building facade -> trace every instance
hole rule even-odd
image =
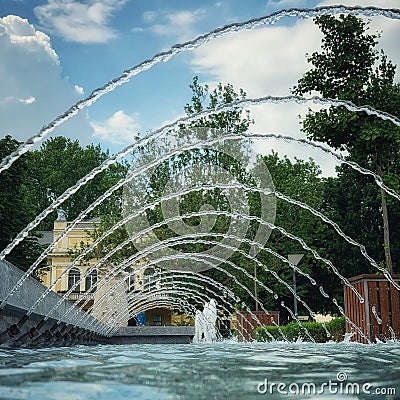
[[[79,253],[93,242],[91,235],[100,220],[95,219],[89,221],[79,222],[60,240],[47,256],[47,267],[41,271],[43,284],[61,295],[66,295],[69,300],[105,323],[122,326],[133,325],[138,322],[137,316],[133,315],[130,306],[137,298],[146,297],[153,284],[156,289],[161,289],[162,282],[155,277],[160,270],[156,267],[142,268],[143,264],[148,260],[140,260],[120,274],[108,274],[112,266],[98,267],[98,259],[82,260],[71,268],[71,264]],[[193,320],[185,315],[174,313],[170,307],[154,307],[144,312],[146,325],[188,325],[195,324]],[[67,221],[64,215],[59,213],[52,232],[43,232],[48,244],[57,241],[64,231],[72,223]]]

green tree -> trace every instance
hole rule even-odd
[[[277,154],[261,157],[272,177],[276,189],[293,198],[304,202],[317,209],[321,209],[324,182],[320,177],[319,167],[312,160],[308,161],[296,160],[292,162],[286,157],[280,159]],[[243,156],[238,162],[225,154],[221,155],[217,150],[195,151],[178,156],[162,164],[157,170],[153,180],[151,193],[156,197],[160,195],[165,185],[174,173],[184,166],[201,162],[220,166],[229,171],[241,182],[250,186],[255,184],[248,170],[250,163],[248,155],[251,142],[239,140],[228,144],[235,154]],[[320,220],[305,210],[277,198],[276,224],[283,227],[288,231],[303,238],[318,251],[325,246],[320,238],[322,231],[327,229]],[[191,86],[193,95],[191,102],[184,107],[188,115],[217,107],[246,96],[242,90],[237,94],[231,85],[224,86],[220,84],[210,93],[208,87],[200,85],[196,76]],[[251,122],[250,115],[239,108],[205,118],[192,124],[191,127],[209,127],[228,132],[239,133],[247,131]],[[277,282],[273,275],[264,271],[260,267],[256,267],[257,277],[266,285],[272,288],[279,295],[277,299],[259,286],[257,298],[268,309],[279,309],[286,320],[287,310],[281,306],[282,299],[290,308],[293,303],[293,296],[288,288]],[[182,197],[179,210],[181,214],[197,211],[205,204],[211,204],[214,209],[231,211],[224,195],[217,190],[199,193],[192,193]],[[300,264],[301,269],[315,278],[317,282],[324,283],[325,290],[331,293],[337,289],[337,277],[323,265],[315,260],[312,255],[306,255]],[[298,276],[299,296],[305,299],[314,310],[325,312],[332,310],[337,311],[331,301],[322,296],[317,288],[305,277]],[[226,262],[222,267],[230,273],[251,292],[255,291],[252,277],[254,272],[254,262],[240,253],[236,252],[227,260],[246,270],[250,276],[236,270]],[[212,269],[203,273],[228,287],[235,293],[251,308],[255,309],[255,304],[248,292],[239,286],[236,281],[217,269]],[[291,286],[293,269],[264,250],[256,257]],[[293,253],[304,252],[300,245],[274,231],[266,245],[283,256]],[[261,203],[259,193],[247,193],[250,215],[261,216]],[[226,218],[217,221],[213,228],[212,233],[224,232],[228,229],[230,220]],[[197,244],[189,246],[181,246],[180,250],[195,253],[207,249],[204,245]],[[150,214],[151,222],[155,223],[164,219],[160,208],[156,208]],[[177,235],[165,228],[156,232],[160,239]],[[253,239],[258,228],[258,224],[252,223],[246,238]],[[237,247],[245,253],[250,253],[250,246],[244,242]],[[185,143],[185,132],[182,130],[182,137],[178,137],[178,141],[182,140],[181,144]],[[200,220],[185,221],[196,225]],[[306,312],[299,304],[299,312]]]
[[[343,231],[349,234],[359,242],[365,245],[367,251],[375,260],[383,259],[382,239],[381,235],[382,229],[382,217],[380,211],[380,202],[375,183],[369,178],[361,175],[349,167],[342,167],[338,172],[338,176],[327,178],[324,187],[322,208],[325,215],[338,222]],[[357,247],[351,245],[337,236],[332,236],[332,231],[328,230],[321,239],[325,242],[325,252],[345,277],[349,277],[364,273],[376,273],[376,268],[370,264]],[[391,226],[396,227],[399,215],[399,207],[391,206],[390,220]],[[391,252],[395,257],[399,255],[399,249],[398,240],[392,240]],[[391,229],[392,238],[396,239],[396,229]]]
[[[4,249],[25,226],[35,217],[36,213],[31,188],[29,172],[29,166],[31,162],[31,154],[27,153],[14,163],[13,167],[0,174],[0,185],[1,189],[0,194],[0,248]],[[41,247],[39,244],[37,235],[33,233],[23,241],[6,259],[24,271],[28,269],[41,252]],[[8,135],[0,140],[0,159],[2,159],[17,149],[20,143]]]
[[[192,91],[191,103],[187,103],[184,108],[188,116],[207,110],[212,110],[218,107],[238,101],[246,98],[246,94],[243,89],[239,89],[239,93],[236,92],[231,84],[223,85],[220,82],[215,89],[210,92],[208,84],[203,85],[199,84],[197,75],[195,76],[192,83],[189,86]],[[251,123],[250,114],[248,110],[244,111],[240,106],[235,106],[230,110],[202,118],[193,123],[192,126],[199,127],[208,127],[217,129],[232,133],[238,133],[247,131]]]
[[[359,105],[366,104],[399,117],[400,103],[400,85],[394,82],[395,68],[383,53],[379,55],[375,48],[379,34],[368,34],[368,23],[351,15],[345,16],[341,15],[338,19],[332,16],[322,16],[314,19],[324,35],[320,52],[315,52],[307,57],[307,61],[313,64],[313,68],[305,73],[294,88],[293,92],[300,95],[316,91],[325,97],[350,100]],[[310,139],[327,143],[336,149],[345,150],[349,153],[350,159],[374,171],[390,186],[398,186],[399,159],[396,151],[400,137],[400,130],[388,122],[365,114],[348,112],[344,107],[331,107],[320,111],[310,111],[303,122],[303,129]],[[383,244],[385,264],[389,272],[393,273],[393,264],[391,255],[388,202],[386,193],[380,188],[379,192],[382,218]]]
[[[321,211],[323,204],[323,197],[325,181],[321,176],[321,170],[311,158],[307,161],[299,159],[292,161],[286,157],[280,158],[277,153],[273,153],[262,157],[272,177],[276,191],[281,193],[293,199],[307,204],[317,210]],[[288,232],[301,238],[312,248],[321,253],[325,246],[324,236],[327,228],[321,220],[306,210],[277,197],[275,225],[282,227]],[[286,258],[289,254],[305,254],[298,266],[304,272],[314,278],[318,285],[322,285],[327,292],[337,294],[338,278],[329,270],[325,264],[314,259],[313,255],[305,251],[298,242],[289,239],[277,231],[273,231],[271,236],[266,244],[272,250]],[[263,272],[261,268],[257,268],[257,276],[265,285],[273,289],[279,297],[278,299],[259,287],[259,298],[272,309],[278,309],[281,314],[281,321],[287,320],[288,316],[287,310],[281,306],[281,300],[292,309],[293,301],[293,296],[289,289],[274,278],[272,274]],[[321,296],[320,291],[304,276],[297,274],[297,293],[306,301],[313,311],[320,312],[337,312],[330,299]],[[267,267],[278,274],[280,278],[292,288],[292,267],[265,251],[257,257]],[[299,314],[307,313],[303,306],[299,303]]]
[[[247,168],[249,164],[249,141],[239,140],[223,141],[223,146],[211,146],[194,149],[178,154],[159,164],[147,179],[135,178],[134,185],[135,198],[150,203],[161,197],[176,176],[180,176],[179,185],[184,188],[203,183],[209,183],[216,177],[212,175],[219,169],[227,172],[238,182],[252,184]],[[132,169],[136,170],[150,160],[160,158],[167,152],[197,141],[222,136],[227,133],[238,134],[247,131],[251,123],[250,114],[239,107],[232,107],[232,109],[200,119],[169,133],[163,141],[159,139],[138,150],[134,157]],[[218,84],[214,90],[210,90],[208,86],[200,84],[196,76],[191,85],[192,94],[191,101],[183,107],[188,116],[207,110],[213,110],[218,107],[247,97],[243,90],[236,92],[232,85]],[[216,210],[232,211],[225,191],[218,189],[194,191],[179,198],[177,213],[183,215],[201,210],[210,206]],[[210,233],[227,233],[231,223],[231,218],[224,216],[217,216]],[[212,246],[200,243],[176,246],[173,249],[182,252],[197,253],[209,250]],[[158,206],[148,211],[147,216],[150,226],[165,220],[162,207]],[[154,231],[159,241],[180,235],[165,225]],[[184,219],[188,231],[192,228],[198,232],[203,232],[201,223],[207,218],[193,217]],[[203,273],[225,284],[229,282],[225,274],[213,268]],[[250,213],[255,214],[260,208],[259,197],[248,195],[248,198],[241,200],[252,203]],[[247,268],[252,268],[247,261],[236,255],[231,260]],[[135,229],[140,230],[140,226],[135,220],[133,224]],[[223,267],[236,275],[226,263]],[[164,266],[170,268],[172,263]],[[208,239],[206,233],[203,238]]]
[[[95,146],[92,144],[84,148],[80,146],[79,142],[62,137],[55,137],[44,142],[40,149],[32,152],[31,161],[28,167],[31,178],[34,184],[33,188],[36,200],[36,214],[47,207],[66,190],[108,158],[108,152],[103,152],[99,145]],[[69,220],[73,220],[94,201],[119,180],[123,177],[127,169],[126,165],[117,163],[101,173],[70,197],[62,206]],[[93,216],[107,213],[107,207],[116,207],[120,194],[112,197],[94,212]],[[54,213],[51,218],[47,218],[47,223],[42,226],[43,229],[52,229]]]
[[[247,154],[249,141],[237,140],[223,144],[224,150],[229,147],[229,151],[221,151],[221,148],[210,148],[194,149],[171,157],[166,161],[162,163],[153,171],[149,182],[141,182],[140,177],[134,183],[136,192],[142,192],[142,198],[146,198],[147,202],[151,202],[160,197],[164,192],[166,185],[173,180],[174,176],[184,170],[193,171],[198,165],[205,176],[209,175],[208,169],[219,167],[236,177],[239,181],[244,182],[248,179],[245,169],[248,162]],[[156,142],[150,142],[147,146],[137,149],[131,169],[136,169],[152,159],[159,158],[167,152],[197,140],[205,139],[216,136],[221,137],[221,133],[240,133],[247,130],[251,122],[248,112],[244,111],[239,107],[233,107],[231,110],[199,119],[188,126],[181,126],[179,130],[172,132],[165,138]],[[211,92],[208,86],[199,84],[198,77],[194,77],[193,81],[190,87],[192,91],[191,103],[186,104],[184,108],[188,116],[207,110],[212,110],[220,106],[245,98],[246,94],[241,89],[237,94],[231,84],[224,85],[220,84]],[[206,204],[212,205],[214,209],[228,209],[227,200],[219,189],[195,192],[182,196],[179,205],[180,214],[184,214],[197,211]],[[160,205],[146,213],[151,225],[163,220],[162,209]],[[214,232],[225,232],[230,220],[226,217],[219,216],[215,224]],[[162,240],[176,235],[166,226],[156,230],[157,237]],[[188,225],[199,225],[201,218],[192,218],[185,221]],[[230,154],[238,155],[243,158],[238,161]],[[205,247],[200,244],[195,246],[199,251]]]
[[[0,220],[2,227],[0,234],[0,242],[1,248],[6,247],[22,229],[26,227],[35,217],[39,213],[48,206],[67,189],[72,186],[81,178],[97,167],[108,157],[108,153],[101,150],[100,146],[89,145],[85,148],[81,147],[78,141],[72,141],[63,137],[55,137],[43,143],[40,149],[26,153],[11,168],[0,175],[0,181],[2,189],[0,193]],[[98,175],[89,183],[73,195],[62,206],[66,212],[69,220],[74,219],[95,200],[124,176],[128,167],[124,164],[117,163]],[[7,258],[11,262],[23,270],[29,269],[44,247],[39,245],[37,234],[33,232],[30,236],[20,243]],[[101,224],[106,224],[120,210],[121,190],[105,202],[91,216],[107,216]],[[18,147],[19,143],[9,135],[0,140],[0,158],[5,157]],[[40,230],[53,230],[54,212],[40,226]]]

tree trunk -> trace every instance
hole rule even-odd
[[[389,273],[393,275],[393,267],[390,248],[390,237],[389,220],[387,203],[386,198],[386,192],[380,187],[381,195],[382,216],[383,218],[384,240],[385,259],[386,263],[386,267]],[[382,179],[382,170],[381,166],[377,163],[376,167],[378,174]]]

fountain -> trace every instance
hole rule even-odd
[[[400,352],[396,337],[400,331],[394,316],[387,317],[370,296],[365,284],[348,278],[309,243],[275,223],[276,200],[296,206],[325,223],[337,235],[361,254],[381,275],[380,281],[395,297],[400,289],[400,279],[392,275],[368,254],[366,247],[353,238],[331,219],[309,205],[281,193],[275,188],[267,167],[254,153],[244,157],[238,150],[243,143],[258,139],[290,141],[321,151],[360,174],[372,177],[376,184],[397,202],[400,196],[375,173],[341,156],[326,146],[276,133],[243,132],[235,133],[206,128],[192,128],[191,124],[207,117],[241,107],[271,103],[306,102],[343,108],[355,113],[365,113],[400,127],[400,120],[396,117],[368,106],[359,107],[347,100],[294,96],[269,96],[238,100],[233,103],[178,119],[150,133],[111,157],[67,190],[45,209],[0,252],[0,266],[3,278],[0,283],[0,359],[11,365],[4,375],[0,372],[0,395],[12,397],[12,374],[36,374],[41,384],[34,390],[37,398],[54,389],[45,368],[60,368],[59,361],[83,371],[79,381],[88,384],[95,379],[99,388],[90,387],[93,393],[106,387],[108,395],[124,396],[103,382],[110,378],[109,371],[118,371],[111,379],[116,382],[126,379],[132,393],[145,398],[168,398],[168,391],[181,390],[187,397],[197,393],[195,383],[200,371],[215,372],[214,381],[217,391],[235,399],[240,391],[234,379],[240,379],[245,398],[253,396],[256,387],[267,390],[267,381],[261,375],[257,386],[253,377],[268,364],[268,381],[278,381],[282,369],[295,374],[295,365],[302,362],[319,376],[313,384],[324,385],[320,363],[340,362],[340,369],[353,371],[358,382],[363,371],[354,367],[360,358],[374,364],[378,371],[374,383],[393,394],[394,385],[398,383],[395,369],[388,368],[396,363]],[[77,103],[29,139],[0,163],[0,173],[7,171],[19,157],[61,124],[135,76],[186,51],[190,51],[215,38],[229,33],[275,23],[284,16],[305,17],[343,13],[400,19],[400,10],[369,7],[324,6],[316,9],[294,9],[280,11],[268,16],[229,25],[158,54],[121,74]],[[305,298],[262,258],[265,253],[287,266],[314,288],[316,295],[331,300],[339,316],[344,317],[348,330],[341,343],[333,343],[329,326],[322,322],[325,347],[318,343],[294,310],[282,299],[280,307],[288,313],[301,334],[292,342],[279,323],[279,314],[261,301],[257,295],[257,287],[278,301],[282,287],[299,303],[312,321],[317,317]],[[123,217],[78,253],[71,256],[71,263],[44,288],[29,275],[99,206],[119,190],[123,190]],[[168,145],[142,157],[135,157],[129,173],[71,221],[67,222],[60,206],[99,174],[129,154],[139,155],[141,150],[169,137]],[[24,274],[4,259],[55,209],[66,225],[62,232],[43,252]],[[329,269],[344,286],[349,313],[321,282],[268,245],[268,237],[273,232],[290,241]],[[158,168],[173,158],[209,151],[211,149],[243,167],[251,178],[245,181],[217,165],[197,162],[184,166],[155,197],[147,196],[148,185]],[[216,191],[224,194],[230,210],[205,206],[194,212],[180,213],[179,200],[190,194]],[[58,296],[53,290],[65,284],[68,275],[124,225],[130,236],[90,263],[82,274],[68,282],[68,289]],[[171,354],[166,347],[145,347],[146,326],[128,326],[134,315],[157,310],[148,334],[157,343],[185,343],[194,338],[192,347],[177,345]],[[167,309],[172,314],[180,312],[195,326],[171,326],[172,316],[165,325],[162,312]],[[273,327],[279,338],[268,330],[264,332],[269,343],[251,343],[254,329],[267,324]],[[75,379],[69,369],[56,387],[71,396],[84,388],[73,384],[69,387],[63,382]],[[72,296],[95,271],[101,271],[84,295],[71,302]],[[247,202],[249,195],[257,195],[260,203],[260,215],[253,215]],[[225,321],[236,336],[223,341],[217,326]],[[364,325],[366,319],[381,332],[390,331],[385,343],[379,343],[376,333]],[[152,223],[149,215],[160,208],[164,220]],[[274,285],[266,285],[257,274],[257,270],[273,278]],[[229,220],[229,226],[223,233],[214,228],[220,220]],[[113,343],[141,343],[140,347],[121,347],[123,356]],[[201,382],[201,392],[211,398],[214,388]],[[169,228],[174,234],[160,239],[155,232]],[[119,254],[133,244],[136,249],[128,256],[118,259]],[[155,394],[155,385],[166,381],[168,390]],[[354,339],[373,348],[374,358]],[[344,382],[350,378],[337,370],[337,381]],[[251,299],[257,311],[243,301],[240,295]],[[26,397],[29,389],[21,387],[18,395]],[[98,347],[70,346],[104,344]],[[145,380],[151,375],[157,384]],[[327,376],[331,371],[325,366],[323,370]],[[289,364],[286,359],[289,350],[291,359]],[[204,363],[198,356],[205,353]],[[201,221],[193,225],[186,221]],[[248,271],[254,266],[254,275]],[[68,347],[58,350],[56,346]]]
[[[209,302],[204,304],[204,311],[197,310],[195,316],[195,333],[193,341],[195,343],[202,343],[200,342],[211,343],[217,341],[218,337],[218,333],[216,325],[217,317],[217,305],[214,299],[211,299]]]

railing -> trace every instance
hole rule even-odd
[[[88,300],[94,300],[94,294],[90,293],[72,293],[68,295],[67,299],[71,301],[72,301],[81,300],[79,301]]]

